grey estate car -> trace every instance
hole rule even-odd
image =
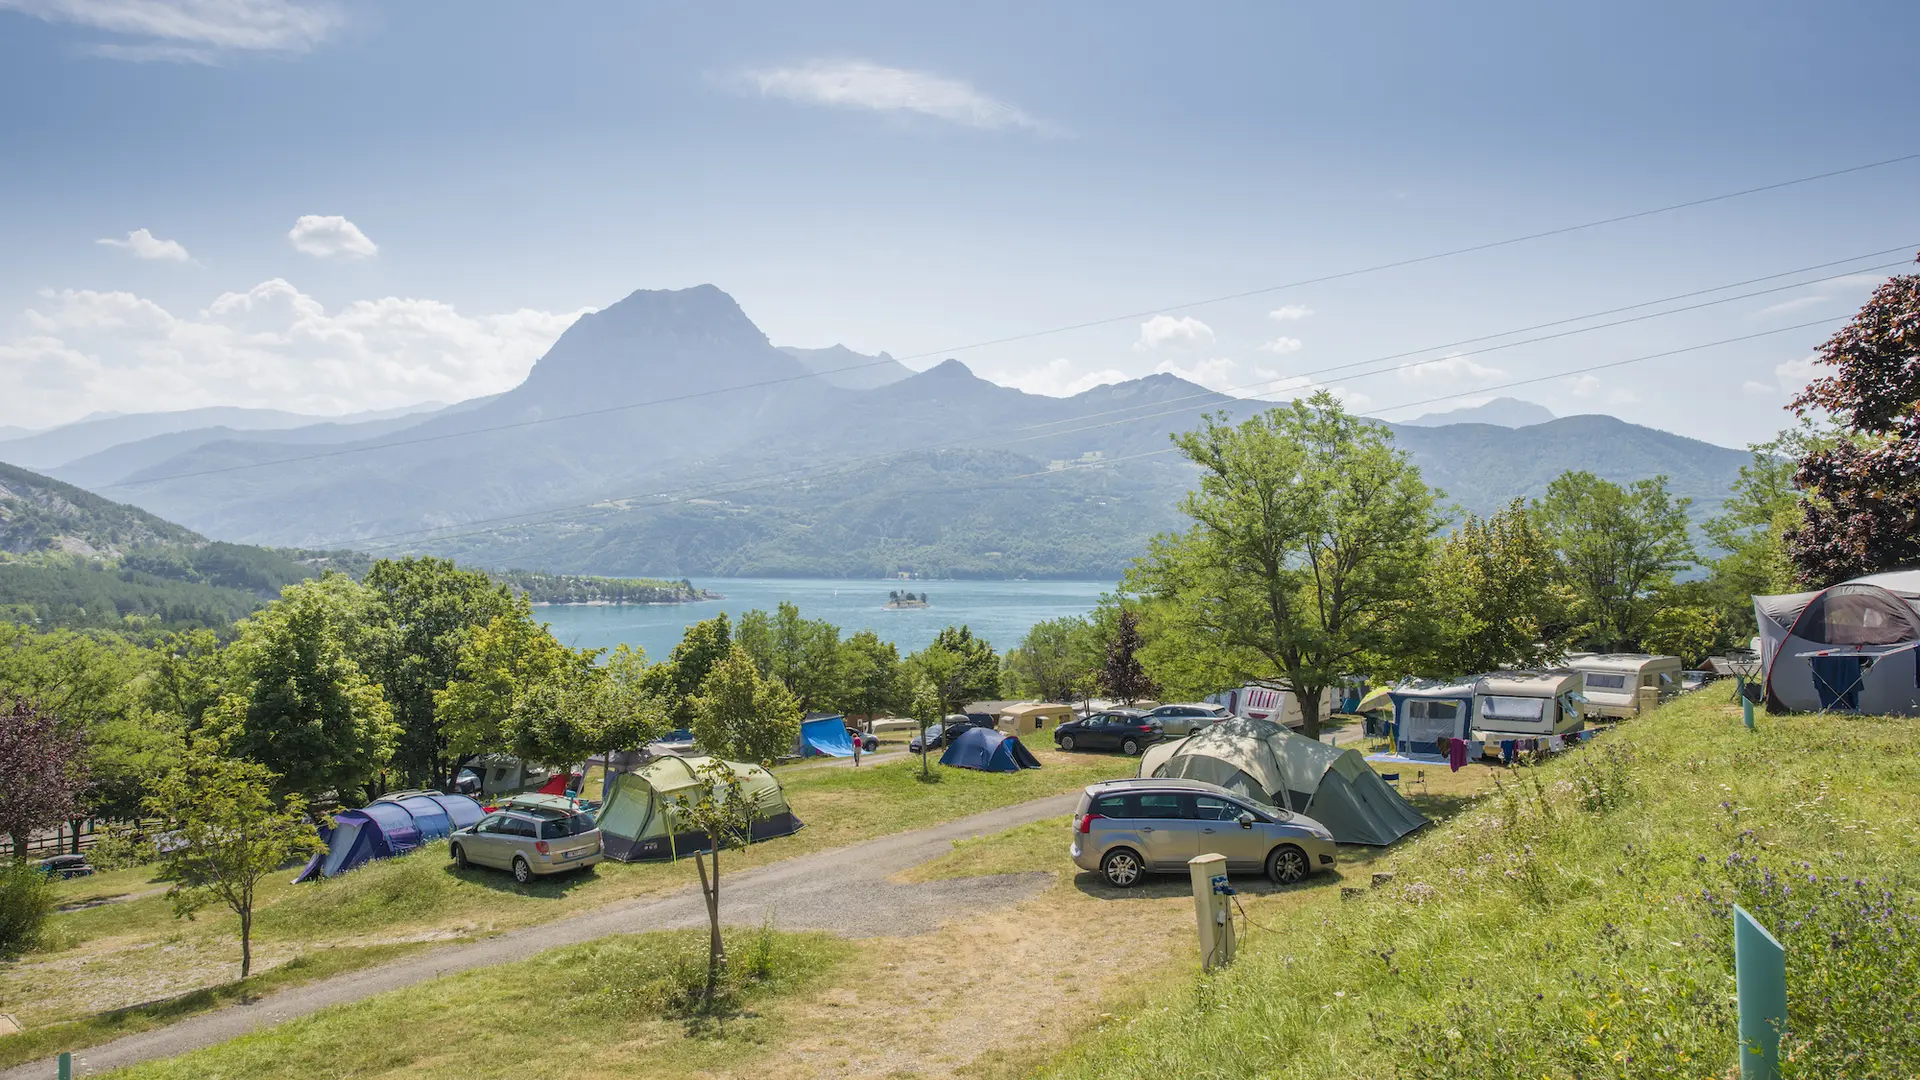
[[[1182,872],[1190,859],[1210,852],[1227,856],[1229,872],[1264,871],[1275,884],[1291,884],[1335,865],[1337,849],[1329,830],[1309,817],[1254,803],[1216,785],[1191,780],[1142,778],[1111,781],[1086,787],[1074,814],[1071,856],[1080,869],[1096,872],[1110,885],[1123,888],[1138,884],[1147,872]]]
[[[591,814],[542,808],[496,810],[472,826],[451,833],[450,853],[461,870],[475,865],[510,870],[516,881],[525,884],[535,876],[587,867],[598,863],[602,857],[601,835]]]

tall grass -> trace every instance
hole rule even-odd
[[[1084,1039],[1053,1070],[1059,1077],[1351,1077],[1524,1080],[1727,1076],[1738,1058],[1729,912],[1739,902],[1781,938],[1789,953],[1789,1009],[1783,1070],[1788,1080],[1883,1080],[1920,1076],[1920,898],[1920,849],[1914,827],[1920,805],[1920,763],[1911,746],[1920,726],[1906,719],[1767,717],[1757,733],[1743,730],[1724,693],[1710,688],[1539,767],[1519,770],[1480,806],[1408,845],[1390,860],[1394,882],[1354,900],[1321,904],[1274,935],[1254,931],[1235,966],[1156,1001],[1137,1003],[1135,1016]]]

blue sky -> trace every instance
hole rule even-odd
[[[1919,152],[1920,117],[1910,106],[1920,7],[1884,4],[1459,4],[973,5],[935,12],[895,4],[337,3],[282,0],[0,0],[0,411],[0,424],[49,425],[88,413],[235,403],[338,412],[468,396],[510,387],[570,319],[637,289],[719,284],[779,343],[959,357],[981,375],[1048,393],[1160,370],[1283,396],[1315,381],[1392,420],[1510,392],[1564,413],[1602,411],[1731,446],[1769,436],[1826,325],[1507,391],[1490,386],[1850,313],[1885,270],[1920,247],[1920,160],[1512,247],[1203,307],[1176,305]],[[1318,370],[1905,246],[1907,250],[1735,290],[1846,276],[1685,314],[1477,355],[1418,353],[1374,374]],[[969,343],[1127,313],[1165,313],[957,353]]]

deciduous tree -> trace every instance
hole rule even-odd
[[[1573,636],[1602,652],[1640,649],[1661,594],[1694,559],[1685,512],[1691,500],[1671,497],[1663,475],[1623,487],[1584,471],[1568,471],[1550,483],[1543,498],[1532,503],[1530,515],[1556,557],[1556,578],[1572,592],[1578,624]]]
[[[665,662],[652,665],[646,669],[647,690],[668,705],[668,721],[674,729],[691,729],[694,717],[694,700],[712,668],[730,653],[732,645],[732,629],[728,615],[722,613],[714,618],[697,623],[687,628]]]
[[[1003,661],[1004,684],[1012,692],[1046,701],[1072,702],[1097,669],[1099,649],[1094,641],[1093,627],[1085,617],[1066,616],[1034,624],[1017,647],[1008,651]]]
[[[710,672],[694,702],[692,731],[696,743],[708,753],[738,761],[770,764],[775,758],[790,752],[799,732],[801,710],[795,697],[778,679],[761,676],[750,655],[737,644]]]
[[[1100,686],[1108,696],[1128,706],[1157,692],[1157,687],[1142,665],[1139,654],[1143,645],[1138,614],[1124,608],[1118,614],[1115,634],[1107,646],[1099,677]]]
[[[933,724],[941,722],[945,712],[940,693],[933,680],[923,673],[915,673],[912,677],[908,711],[918,727],[922,780],[931,776],[928,755],[928,731]]]
[[[1920,274],[1895,276],[1877,288],[1860,312],[1820,348],[1819,363],[1829,372],[1813,381],[1791,405],[1804,418],[1823,411],[1838,421],[1848,436],[1802,454],[1793,480],[1808,495],[1803,520],[1788,528],[1785,542],[1801,579],[1811,586],[1826,586],[1858,575],[1920,564]]]
[[[1181,510],[1195,522],[1187,532],[1156,537],[1129,577],[1129,591],[1164,603],[1166,647],[1209,656],[1209,667],[1245,682],[1260,682],[1293,691],[1300,700],[1309,736],[1318,736],[1319,701],[1326,689],[1399,647],[1402,624],[1418,595],[1438,522],[1433,494],[1385,428],[1351,417],[1332,395],[1323,391],[1233,426],[1222,416],[1205,418],[1200,429],[1174,436],[1176,445],[1201,472],[1199,486],[1184,498]]]
[[[1487,519],[1470,513],[1443,545],[1434,564],[1427,589],[1431,602],[1413,616],[1429,624],[1419,628],[1419,636],[1428,643],[1415,670],[1433,677],[1455,677],[1512,668],[1531,667],[1553,659],[1564,650],[1571,595],[1555,581],[1555,558],[1519,499]]]
[[[480,754],[506,751],[513,740],[511,726],[528,722],[530,707],[521,701],[534,693],[555,695],[583,662],[580,655],[559,644],[544,626],[533,621],[528,603],[519,599],[512,614],[499,615],[471,633],[463,645],[454,680],[435,694],[435,708],[451,762],[445,783],[452,784],[460,767]]]
[[[849,716],[870,719],[902,707],[905,694],[900,657],[894,643],[882,640],[872,630],[862,630],[848,637],[842,644],[839,664],[841,687],[836,704]]]
[[[720,920],[721,849],[746,846],[750,841],[752,828],[761,816],[758,803],[745,792],[739,774],[723,760],[709,760],[697,770],[701,781],[698,797],[677,796],[675,800],[679,825],[691,832],[704,834],[710,841],[705,850],[693,853],[710,927],[708,967],[702,1006],[711,1009],[727,961]],[[715,669],[716,674],[731,661],[731,657]]]
[[[168,841],[156,847],[167,877],[173,881],[169,894],[177,917],[188,915],[210,902],[222,902],[240,918],[241,979],[250,975],[253,910],[259,883],[295,858],[325,850],[307,816],[305,799],[292,793],[276,806],[269,789],[280,787],[270,771],[258,763],[222,756],[203,745],[176,771],[160,782],[146,809],[170,822]]]
[[[908,666],[934,684],[946,709],[955,710],[972,701],[992,698],[999,693],[1000,663],[990,643],[974,635],[968,626],[949,626],[940,631],[933,643],[908,657]]]
[[[28,841],[34,832],[53,827],[80,815],[81,797],[88,785],[83,736],[78,725],[63,725],[52,713],[24,698],[0,703],[0,768],[0,831],[11,839],[15,858],[24,858]]]

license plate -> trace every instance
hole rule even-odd
[[[568,861],[585,856],[591,853],[591,849],[577,849],[563,853],[563,861]]]

